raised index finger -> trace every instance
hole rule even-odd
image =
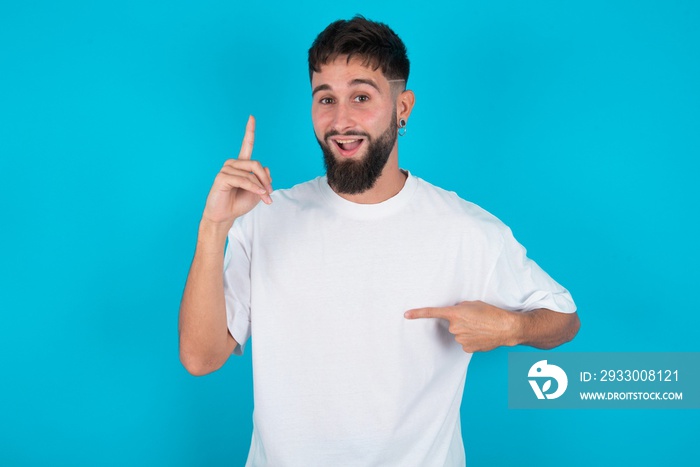
[[[252,154],[255,136],[255,119],[251,114],[247,122],[245,133],[239,154],[238,159],[243,160],[250,160]]]
[[[408,319],[433,318],[437,318],[449,320],[452,314],[451,307],[427,307],[423,308],[413,309],[404,313],[404,317]]]

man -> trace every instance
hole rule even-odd
[[[580,326],[570,295],[527,257],[506,226],[485,211],[398,168],[397,135],[403,133],[414,104],[414,93],[406,88],[410,66],[403,43],[388,26],[359,17],[331,24],[316,39],[309,52],[313,127],[324,156],[327,175],[286,190],[272,192],[270,171],[252,158],[255,121],[250,117],[238,159],[227,161],[213,183],[202,217],[196,251],[182,301],[180,319],[181,360],[191,374],[202,375],[219,369],[232,353],[240,354],[252,334],[255,400],[254,431],[247,465],[352,466],[460,466],[466,464],[458,414],[471,353],[520,343],[548,349],[572,339]]]

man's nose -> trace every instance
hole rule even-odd
[[[341,133],[348,130],[353,128],[355,124],[354,116],[352,110],[348,104],[342,103],[336,104],[336,107],[333,122],[333,129]]]

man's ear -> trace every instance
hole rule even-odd
[[[405,90],[398,95],[397,98],[396,109],[397,107],[397,118],[400,119],[408,120],[414,106],[415,102],[415,96],[412,90]]]

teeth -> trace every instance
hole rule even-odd
[[[342,144],[347,144],[352,143],[358,141],[357,139],[354,139],[350,140],[336,140],[337,143]]]

